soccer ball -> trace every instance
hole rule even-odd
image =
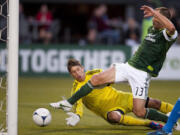
[[[52,120],[51,114],[48,109],[44,108],[38,108],[38,109],[34,111],[33,116],[33,120],[36,125],[43,127],[43,126],[47,126],[51,121],[51,118]]]

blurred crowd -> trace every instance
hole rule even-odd
[[[146,34],[147,29],[152,23],[152,18],[142,19],[141,23],[137,21],[135,17],[129,16],[123,20],[120,16],[110,18],[108,15],[109,10],[107,5],[103,4],[97,6],[93,9],[91,14],[88,18],[86,23],[85,32],[81,36],[73,37],[71,31],[71,27],[62,31],[61,23],[63,20],[54,17],[53,11],[49,9],[48,5],[42,4],[37,12],[34,16],[29,16],[25,15],[25,9],[23,5],[24,4],[20,4],[19,9],[20,28],[19,32],[20,36],[20,43],[23,44],[39,43],[49,45],[47,44],[60,43],[73,43],[78,44],[82,46],[89,44],[93,44],[116,45],[123,45],[134,46],[139,45],[142,40]],[[170,9],[172,16],[172,21],[176,27],[179,33],[180,31],[180,18],[178,18],[176,9],[172,7]],[[176,44],[180,44],[180,33],[177,41]],[[76,38],[76,41],[71,39]],[[70,23],[73,23],[77,20],[73,20],[75,21]]]
[[[45,4],[41,5],[40,9],[39,10],[35,16],[31,16],[27,17],[24,13],[24,8],[22,4],[20,4],[19,7],[19,39],[20,43],[24,44],[37,43],[49,44],[51,42],[56,42],[58,38],[58,34],[60,27],[60,25],[59,20],[54,19],[53,16],[52,12],[49,10],[47,5]]]
[[[87,41],[85,42],[92,43],[100,43],[111,45],[124,44],[124,43],[131,46],[132,45],[138,45],[140,41],[140,27],[136,20],[132,18],[128,18],[126,22],[123,22],[121,18],[115,18],[109,19],[107,13],[107,6],[105,5],[101,5],[96,8],[95,8],[91,18],[90,19],[88,23],[88,28]]]

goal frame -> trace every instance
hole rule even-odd
[[[17,135],[18,133],[18,58],[19,38],[19,0],[7,0],[7,41],[6,39],[7,45],[7,63],[6,67],[7,71],[7,88],[6,95],[7,95],[6,99],[7,103],[6,110],[6,126],[7,132],[0,132],[0,135]]]
[[[19,0],[8,0],[8,22],[7,47],[8,54],[7,61],[7,92],[8,96],[7,103],[7,135],[17,135],[18,133],[18,57],[19,39]]]

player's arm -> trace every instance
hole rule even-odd
[[[81,99],[78,101],[77,102],[73,107],[74,113],[76,114],[81,118],[83,115],[83,106],[82,99]]]
[[[170,20],[160,13],[152,8],[148,6],[146,6],[145,5],[141,7],[141,10],[144,10],[144,16],[145,18],[148,17],[152,16],[156,18],[159,22],[160,23],[164,26],[163,27],[167,29],[168,36],[169,35],[173,35],[175,33],[176,29],[174,25]]]
[[[73,106],[74,108],[73,107],[74,111],[75,112],[69,112],[66,114],[70,116],[67,118],[66,119],[66,124],[69,126],[75,126],[79,123],[81,116],[82,118],[83,110],[82,99],[81,99]]]
[[[77,125],[77,124],[80,120],[81,116],[82,118],[83,112],[83,106],[82,99],[81,99],[78,101],[77,102],[73,107],[73,112],[69,112],[66,114],[70,117],[66,118],[66,124],[69,126],[73,126]],[[73,87],[71,91],[71,95],[72,95],[79,89],[78,86],[78,82],[75,81],[73,84]]]
[[[73,107],[74,113],[76,113],[78,115],[80,116],[78,117],[82,117],[83,113],[83,106],[82,99],[78,100],[76,104],[75,103]],[[71,97],[75,92],[76,94],[76,90],[77,91],[80,89],[78,88],[82,86],[79,86],[77,81],[76,80],[73,84],[73,87],[71,91]]]

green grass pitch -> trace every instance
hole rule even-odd
[[[18,135],[144,135],[148,132],[153,131],[147,127],[137,126],[131,126],[111,125],[101,118],[97,116],[85,108],[84,115],[81,120],[79,124],[75,127],[67,127],[65,123],[65,118],[68,116],[61,110],[55,110],[49,107],[47,103],[59,101],[62,96],[69,97],[72,85],[73,80],[67,77],[63,78],[58,78],[19,78],[19,101],[18,124]],[[152,81],[150,85],[149,92],[149,96],[161,99],[161,100],[171,102],[169,103],[175,104],[176,100],[180,97],[180,81]],[[52,117],[52,122],[46,127],[39,127],[34,124],[32,120],[32,115],[34,110],[41,107],[44,107],[50,110]],[[126,84],[119,84],[114,86],[119,90],[130,91],[130,87]],[[174,135],[180,135],[180,132],[174,132]]]

